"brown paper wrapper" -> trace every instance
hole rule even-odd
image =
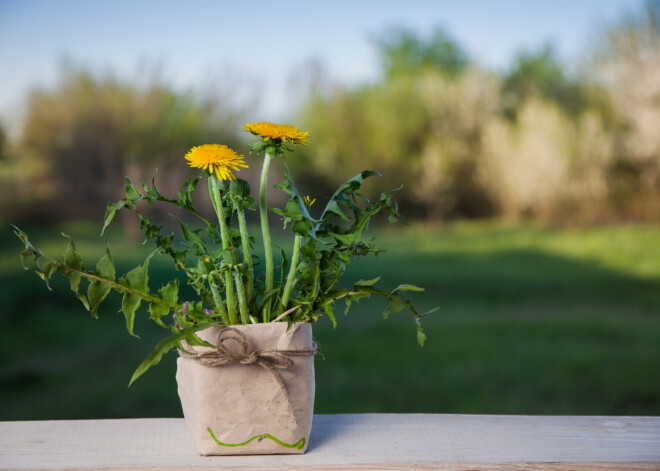
[[[243,365],[234,363],[220,366],[206,366],[193,359],[182,356],[177,359],[177,375],[178,391],[187,425],[194,438],[198,452],[202,455],[277,454],[304,453],[310,436],[315,391],[314,368],[314,355],[290,357],[293,363],[288,369],[276,369],[282,380],[283,388],[271,371],[257,364]],[[287,323],[277,322],[251,325],[237,325],[230,327],[241,332],[256,351],[289,350],[313,350],[311,323],[294,323],[287,332]],[[216,346],[221,327],[214,327],[198,332],[199,337]],[[213,350],[207,347],[189,347],[198,352]]]

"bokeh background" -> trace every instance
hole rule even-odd
[[[438,305],[441,311],[424,320],[429,339],[423,349],[416,345],[414,325],[404,312],[383,321],[380,303],[363,301],[345,317],[340,305],[336,330],[324,318],[314,329],[324,357],[317,360],[317,413],[408,412],[660,415],[660,1],[625,0],[539,1],[277,2],[0,0],[0,420],[181,416],[174,379],[175,353],[127,390],[132,371],[165,334],[143,316],[135,326],[140,340],[126,334],[117,296],[102,306],[99,321],[90,318],[61,279],[51,293],[33,273],[22,270],[10,223],[19,224],[46,253],[59,255],[66,245],[59,233],[73,234],[89,267],[104,253],[105,242],[97,236],[107,202],[122,198],[124,175],[156,181],[162,193],[174,195],[185,177],[195,174],[182,158],[191,146],[213,142],[228,144],[246,155],[251,167],[240,175],[254,183],[260,167],[239,127],[247,121],[287,122],[310,132],[310,146],[287,156],[299,187],[319,201],[329,197],[337,185],[367,167],[384,175],[364,188],[369,195],[404,184],[396,199],[410,226],[373,225],[372,232],[386,253],[354,263],[346,282],[380,276],[383,288],[407,282],[427,288],[414,299],[422,311]],[[109,237],[116,263],[125,273],[151,250],[142,245],[135,220],[124,216]],[[156,288],[177,274],[165,259],[152,262],[151,287]],[[154,206],[150,214],[168,224],[167,212]],[[284,232],[276,237],[285,249],[291,244]],[[275,167],[270,182],[278,183],[282,170]],[[272,205],[283,197],[271,190]]]

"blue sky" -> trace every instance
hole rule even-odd
[[[99,71],[112,71],[125,78],[138,78],[145,67],[159,66],[166,80],[178,87],[200,86],[212,81],[225,82],[246,95],[260,89],[261,119],[274,119],[285,114],[291,96],[286,85],[313,59],[318,59],[333,80],[350,84],[373,80],[379,74],[373,39],[389,27],[404,26],[426,35],[436,26],[443,26],[483,65],[500,70],[505,68],[517,51],[534,49],[547,42],[554,43],[562,57],[569,61],[577,61],[598,28],[617,20],[625,12],[641,8],[642,0],[550,0],[380,1],[267,1],[73,0],[0,0],[0,120],[11,127],[19,121],[24,97],[31,85],[52,86],[57,80],[59,63],[64,58]]]

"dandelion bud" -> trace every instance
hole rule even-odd
[[[246,197],[250,195],[250,187],[248,182],[244,180],[240,179],[230,181],[229,190],[231,194],[242,197]]]

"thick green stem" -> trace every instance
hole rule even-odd
[[[281,301],[281,306],[286,309],[292,289],[293,289],[298,259],[302,236],[300,234],[296,234],[295,237],[292,257],[289,271],[283,295]]]
[[[262,237],[264,245],[265,267],[265,293],[269,292],[273,287],[273,261],[272,248],[268,223],[267,204],[267,181],[269,168],[271,160],[271,156],[266,152],[264,159],[261,176],[260,189],[260,217],[262,233]],[[263,313],[263,322],[269,322],[270,318],[270,301],[264,302]]]
[[[238,216],[240,235],[241,233],[241,239],[244,262],[247,267],[245,295],[248,303],[251,303],[253,298],[253,289],[254,277],[252,261],[248,235],[247,231],[244,210],[236,204],[235,209]]]
[[[214,303],[215,310],[219,313],[223,321],[227,325],[229,325],[229,320],[222,300],[218,291],[217,287],[213,281],[210,281],[209,284],[211,291]]]
[[[241,280],[241,276],[239,272],[235,271],[234,276],[235,281],[237,290],[240,314],[242,323],[247,325],[249,318],[249,313],[247,304],[245,291]]]
[[[227,227],[223,211],[222,201],[219,189],[218,181],[215,175],[209,176],[212,186],[211,198],[214,200],[214,205],[220,226],[223,249],[228,250],[232,249]],[[225,272],[225,278],[226,298],[228,319],[231,324],[238,324],[238,319],[236,313],[236,302],[232,277],[230,269]]]

